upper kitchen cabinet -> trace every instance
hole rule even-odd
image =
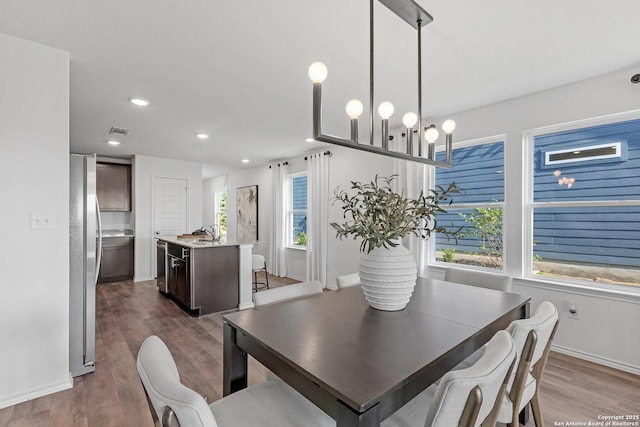
[[[101,211],[110,212],[116,212],[131,211],[131,165],[126,164],[104,163],[97,163],[97,196]]]

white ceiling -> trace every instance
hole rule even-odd
[[[318,149],[318,144],[303,141],[311,134],[311,83],[306,76],[309,64],[319,59],[328,65],[329,76],[323,87],[325,130],[330,133],[348,136],[348,122],[343,105],[355,96],[368,105],[368,2],[364,0],[132,0],[0,0],[0,32],[71,52],[71,151],[120,157],[136,154],[203,162],[205,178]],[[640,64],[638,32],[639,0],[486,0],[418,0],[434,17],[434,22],[423,29],[424,116],[441,116]],[[385,99],[395,103],[397,124],[405,111],[416,110],[416,31],[376,2],[376,104]],[[111,125],[132,130],[117,148],[105,144]],[[149,98],[153,104],[145,108],[132,106],[127,99],[135,95]],[[205,142],[194,137],[198,131],[212,134]],[[366,120],[361,120],[361,138],[366,139]],[[239,161],[245,157],[252,161],[246,166]]]

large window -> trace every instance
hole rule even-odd
[[[447,208],[448,214],[438,214],[437,220],[439,225],[452,229],[462,228],[456,241],[437,234],[435,241],[435,262],[460,264],[499,269],[503,269],[503,249],[502,216],[504,201],[504,143],[501,138],[491,138],[457,144],[452,154],[452,169],[435,168],[435,183],[446,188],[453,180],[462,189],[462,193],[454,196],[454,204]],[[437,160],[444,161],[444,152],[437,152]]]
[[[288,246],[300,248],[306,247],[307,217],[307,176],[305,172],[298,174],[293,174],[289,176],[288,207],[288,227],[289,231],[288,236]]]
[[[587,280],[591,282],[612,283],[640,286],[640,119],[604,125],[533,135],[532,183],[529,212],[532,231],[530,246],[530,267],[533,274],[569,279]]]

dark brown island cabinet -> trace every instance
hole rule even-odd
[[[203,247],[192,247],[188,244],[183,245],[167,243],[165,281],[158,283],[166,283],[166,289],[159,290],[167,293],[189,310],[195,310],[197,315],[203,315],[237,308],[239,304],[239,249],[237,245],[223,245]]]
[[[128,280],[133,279],[134,269],[134,237],[103,237],[102,242],[102,255],[98,279],[98,283],[104,283]]]
[[[131,211],[131,165],[127,164],[105,163],[97,163],[97,179],[96,188],[98,201],[102,212],[127,212]]]

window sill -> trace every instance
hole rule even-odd
[[[287,247],[285,248],[288,249],[300,251],[306,251],[306,246],[292,245],[285,246]]]

